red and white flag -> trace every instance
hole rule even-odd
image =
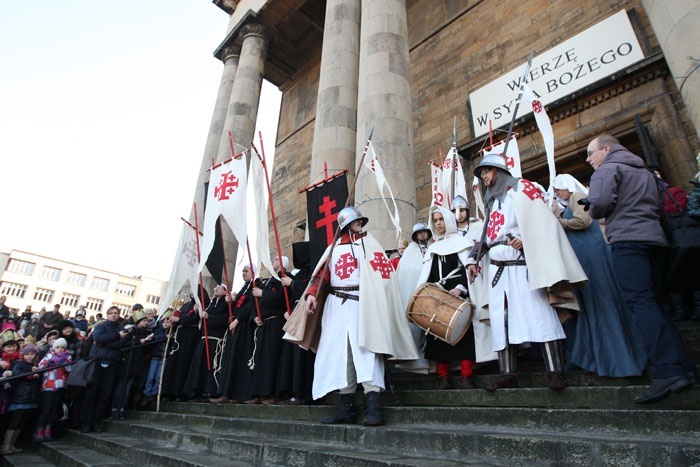
[[[430,207],[437,206],[443,207],[445,206],[449,207],[446,198],[442,183],[442,175],[443,171],[441,166],[433,162],[430,162],[431,178],[431,191],[432,189],[431,203]]]
[[[526,83],[523,83],[523,101],[530,105],[535,117],[539,131],[542,135],[547,159],[550,178],[549,189],[548,193],[550,206],[553,200],[553,186],[556,175],[556,171],[554,157],[554,139],[552,126],[543,104]]]
[[[518,178],[522,177],[521,162],[517,140],[514,135],[508,145],[507,154],[503,154],[503,150],[505,145],[505,140],[499,142],[495,144],[487,151],[485,151],[485,155],[490,154],[504,155],[506,160],[506,165],[512,176]]]
[[[374,174],[378,187],[379,193],[386,207],[393,225],[395,226],[397,233],[397,242],[401,235],[400,222],[398,208],[391,189],[385,177],[377,156],[370,140],[368,150],[368,154],[370,157],[365,159],[364,165]],[[386,199],[390,199],[393,206],[393,213]]]
[[[201,256],[198,271],[202,271],[210,254],[216,238],[216,220],[221,216],[231,229],[236,239],[240,245],[245,245],[247,228],[246,215],[246,199],[247,171],[245,155],[242,155],[218,166],[211,170],[207,196],[207,202],[202,229],[203,235],[201,246]]]
[[[444,205],[449,208],[454,197],[461,196],[465,199],[469,199],[467,195],[466,183],[463,170],[461,165],[460,158],[454,145],[449,151],[443,162],[442,171],[442,178],[441,185],[444,191],[443,192],[445,199]]]

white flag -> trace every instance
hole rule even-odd
[[[445,205],[449,210],[452,200],[457,196],[462,196],[465,200],[468,199],[464,175],[459,156],[455,147],[451,147],[443,163],[442,170],[442,181],[441,185],[443,189],[443,193],[446,198]]]
[[[176,300],[183,285],[187,282],[193,295],[197,295],[198,275],[198,265],[196,237],[194,227],[183,221],[182,231],[177,251],[175,257],[169,281],[160,303],[161,303],[159,314],[164,313],[167,308]]]
[[[524,82],[523,87],[523,101],[530,104],[536,120],[538,128],[543,138],[547,159],[550,178],[549,181],[549,190],[552,190],[553,185],[556,174],[554,155],[554,140],[552,126],[543,104],[535,95],[528,85]],[[550,206],[554,197],[552,191],[548,191]]]
[[[235,158],[211,170],[207,198],[207,202],[202,229],[203,235],[201,246],[201,255],[198,271],[202,271],[213,247],[216,236],[216,222],[220,215],[231,229],[236,239],[240,245],[245,245],[247,228],[246,215],[246,199],[247,171],[245,155]]]
[[[365,158],[364,164],[375,176],[379,192],[383,200],[389,214],[391,220],[397,231],[397,242],[401,236],[400,222],[398,209],[391,189],[385,177],[377,156],[370,140],[368,150],[369,158]],[[387,197],[384,190],[388,191],[388,197],[390,198],[393,205],[393,213],[387,202]]]
[[[274,278],[280,280],[276,272],[273,267],[270,257],[268,218],[267,214],[268,202],[268,194],[266,184],[264,169],[262,165],[262,161],[256,156],[251,156],[250,169],[250,181],[255,208],[255,222],[252,227],[255,231],[249,232],[252,238],[256,238],[255,245],[258,258]]]

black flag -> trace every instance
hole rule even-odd
[[[326,248],[333,240],[337,226],[337,216],[339,211],[344,208],[348,197],[347,174],[343,172],[339,175],[307,189],[307,211],[309,238],[311,245],[311,265],[317,264]]]

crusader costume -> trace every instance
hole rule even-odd
[[[486,224],[480,248],[475,248],[469,261],[470,276],[478,274],[476,266],[481,252],[488,248],[489,261],[483,268],[488,267],[489,311],[494,350],[498,352],[499,366],[502,375],[485,388],[490,391],[502,388],[518,386],[516,374],[516,345],[525,342],[541,342],[547,370],[550,377],[549,387],[553,390],[562,390],[568,385],[563,377],[564,362],[559,340],[564,339],[565,335],[556,312],[550,302],[574,300],[570,289],[585,285],[586,277],[560,225],[547,206],[541,193],[531,181],[513,178],[507,170],[504,157],[490,153],[473,171],[487,187],[485,198]]]
[[[384,355],[402,360],[414,360],[418,357],[402,307],[393,268],[380,245],[372,236],[360,231],[368,220],[354,208],[348,207],[338,213],[338,223],[342,233],[336,243],[328,248],[314,271],[312,282],[304,294],[305,301],[301,301],[285,327],[287,339],[298,341],[303,346],[315,347],[317,341],[317,354],[314,368],[313,397],[317,400],[333,390],[341,390],[341,409],[335,416],[322,420],[322,423],[355,423],[357,410],[355,399],[356,386],[361,382],[365,391],[365,417],[362,423],[367,426],[375,426],[384,424],[380,403],[380,390],[384,389]],[[304,318],[308,311],[310,321],[322,312],[322,331]],[[330,289],[324,297],[324,288],[318,289],[321,281]],[[320,330],[320,339],[316,341],[312,336],[315,330]],[[320,291],[318,306],[315,298]]]

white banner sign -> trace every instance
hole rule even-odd
[[[544,105],[551,103],[643,59],[644,55],[625,10],[622,10],[546,52],[533,58],[532,65],[526,80],[535,94]],[[488,133],[490,120],[494,129],[509,124],[514,110],[520,84],[525,69],[523,64],[470,94],[471,113],[476,137]],[[532,111],[526,106],[521,106],[518,112],[518,118]]]

